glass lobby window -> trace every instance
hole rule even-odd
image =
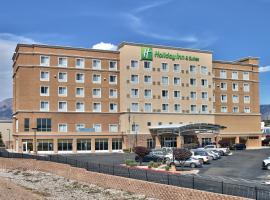
[[[189,70],[190,73],[196,73],[196,66],[192,65],[190,65]]]
[[[144,69],[147,70],[151,70],[152,66],[151,67],[151,62],[149,61],[144,61]]]
[[[113,138],[112,141],[112,150],[122,150],[122,139],[120,138]]]
[[[162,85],[168,85],[169,83],[169,78],[167,77],[162,76],[162,77],[161,81]]]
[[[84,97],[84,88],[83,88],[79,87],[81,88],[76,88],[76,97]]]
[[[66,112],[67,110],[67,102],[65,101],[59,101],[58,104],[58,111],[62,112]]]
[[[144,92],[144,97],[147,98],[152,98],[152,90],[150,89],[145,89]]]
[[[42,132],[50,132],[51,130],[51,125],[52,127],[51,120],[50,118],[37,118],[37,131]]]
[[[138,61],[134,60],[131,60],[131,68],[134,69],[138,68]]]
[[[58,75],[58,82],[67,82],[67,73],[65,72],[59,72]]]
[[[49,102],[47,101],[41,101],[40,104],[40,111],[49,111]]]
[[[161,66],[162,71],[166,72],[170,70],[169,69],[168,63],[162,63]]]
[[[93,103],[93,112],[101,112],[101,103]]]
[[[40,96],[49,96],[49,86],[41,86],[40,89]]]
[[[117,76],[115,75],[109,75],[109,83],[112,84],[117,84]]]
[[[61,86],[59,87],[58,88],[58,96],[67,96],[67,87]]]
[[[144,106],[144,111],[147,112],[152,112],[152,104],[150,103],[145,103]]]
[[[102,132],[102,128],[101,124],[93,124],[93,128],[95,129],[95,132]]]
[[[109,127],[109,132],[118,132],[118,125],[116,124],[110,124]]]
[[[137,75],[131,75],[131,83],[136,84],[140,83],[139,82],[139,76]]]
[[[83,58],[76,58],[75,65],[76,68],[84,68],[85,64],[85,62]]]
[[[30,128],[30,119],[28,118],[24,118],[24,130],[25,132],[29,132]]]
[[[59,124],[58,125],[58,132],[67,132],[67,124],[63,123]]]
[[[84,112],[85,107],[83,102],[76,102],[76,112]]]
[[[249,72],[243,72],[243,80],[249,80]]]
[[[109,98],[117,98],[117,89],[110,89],[109,92]]]
[[[155,145],[154,139],[147,139],[147,147],[148,149],[152,149],[156,146]]]
[[[238,91],[238,83],[233,83],[232,86],[232,90],[234,91]]]
[[[95,98],[101,98],[101,89],[99,88],[94,88],[92,91],[92,97]]]
[[[107,151],[108,149],[108,139],[95,139],[95,150],[98,151]]]
[[[42,55],[41,57],[40,55],[40,65],[43,66],[49,66],[50,64],[50,58],[51,57]]]
[[[180,64],[174,64],[173,67],[173,71],[176,72],[180,72],[181,68],[180,69]]]
[[[67,67],[68,63],[67,58],[63,57],[59,57],[58,60],[58,66],[61,67]]]
[[[53,140],[47,139],[49,140],[45,139],[38,139],[37,142],[37,150],[40,151],[53,151]]]
[[[133,123],[131,129],[132,132],[134,133],[139,132],[139,124]]]
[[[95,60],[92,60],[92,68],[95,69],[101,69],[101,61],[97,59],[93,59]]]
[[[109,61],[109,70],[117,70],[117,62],[115,61]]]
[[[232,79],[238,79],[238,72],[234,71],[232,73]]]
[[[116,103],[110,103],[109,106],[109,112],[117,112],[118,111],[118,107]]]
[[[132,88],[131,91],[131,97],[134,98],[138,98],[139,96],[139,89],[136,89]]]
[[[41,71],[40,74],[40,81],[49,81],[49,72],[47,71]]]
[[[76,82],[79,83],[84,83],[84,74],[82,73],[76,73]]]
[[[92,78],[92,82],[95,83],[96,83],[100,84],[101,82],[101,75],[99,74],[93,74]]]
[[[131,111],[134,112],[138,112],[139,110],[139,104],[137,103],[131,103]]]
[[[77,151],[90,151],[91,149],[91,139],[77,139]]]
[[[58,151],[72,151],[72,139],[58,139]]]
[[[168,112],[169,108],[169,105],[167,104],[162,104],[162,111],[164,112]]]

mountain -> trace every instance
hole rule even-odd
[[[9,99],[6,99],[2,101],[0,101],[0,120],[5,120],[12,119],[12,98],[7,98]]]
[[[261,105],[260,107],[260,111],[262,115],[261,116],[262,120],[270,120],[270,104],[268,105]]]

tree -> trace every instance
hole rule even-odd
[[[179,162],[183,170],[184,165],[187,159],[188,160],[192,155],[192,154],[189,150],[185,149],[183,149],[177,148],[179,149],[174,149],[173,152],[173,156],[175,160]]]
[[[149,154],[150,150],[145,147],[141,146],[136,146],[138,147],[134,147],[133,150],[135,153],[139,158],[140,165],[141,165],[144,157]]]
[[[2,133],[0,131],[0,147],[4,146],[3,140],[2,139]]]

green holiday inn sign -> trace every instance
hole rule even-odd
[[[153,61],[153,57],[158,58],[169,59],[174,60],[172,61],[179,60],[194,61],[199,62],[199,58],[194,56],[183,55],[178,53],[174,54],[167,52],[161,52],[157,50],[153,53],[153,49],[150,47],[141,47],[141,60]]]

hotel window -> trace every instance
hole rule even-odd
[[[133,133],[135,133],[139,131],[139,124],[133,123],[131,128]]]
[[[101,82],[101,75],[99,74],[93,74],[92,78],[92,82],[98,84],[102,83]]]
[[[152,90],[150,89],[145,89],[144,92],[144,98],[148,98],[148,99],[152,98]]]
[[[75,64],[76,62],[76,68],[84,68],[85,66],[85,62],[83,58],[76,58]]]
[[[136,69],[134,68],[138,68],[138,61],[134,60],[131,60],[131,68]]]
[[[151,67],[151,62],[149,61],[144,61],[144,69],[147,70],[151,70],[152,66]]]
[[[71,139],[58,139],[58,151],[72,151],[72,148],[73,144],[72,146],[73,140]]]
[[[131,111],[134,112],[138,112],[139,110],[139,104],[137,103],[131,103]]]
[[[196,73],[196,66],[192,65],[190,65],[189,70],[190,73]]]
[[[58,125],[58,132],[67,132],[67,124],[63,123],[59,124]]]
[[[238,95],[234,95],[232,96],[233,102],[234,103],[239,103],[239,99]]]
[[[162,63],[161,66],[162,71],[166,72],[170,70],[169,69],[168,63]]]
[[[169,78],[167,77],[162,76],[162,77],[161,81],[162,85],[168,85],[169,83]]]
[[[201,108],[202,113],[208,113],[208,106],[206,105],[202,105]]]
[[[49,102],[47,101],[41,101],[40,104],[40,111],[49,111]]]
[[[109,92],[109,98],[117,98],[117,89],[110,89]]]
[[[30,128],[30,119],[28,118],[24,118],[24,130],[25,132],[29,132]]]
[[[112,112],[117,112],[118,111],[118,107],[116,103],[110,103],[109,106],[109,111]]]
[[[91,149],[91,139],[77,139],[77,151],[90,151]]]
[[[37,118],[37,131],[40,132],[50,132],[51,130],[51,125],[52,127],[51,120],[50,118]]]
[[[176,72],[180,72],[181,69],[179,64],[174,64],[173,67],[173,71]]]
[[[58,82],[67,82],[67,73],[65,72],[59,72],[58,75]]]
[[[232,79],[233,79],[237,80],[238,78],[238,72],[234,71],[232,73]]]
[[[220,83],[220,86],[221,90],[227,90],[227,83]]]
[[[174,98],[181,98],[181,94],[180,91],[174,91]]]
[[[51,120],[50,118],[37,118],[37,131],[40,132],[50,132],[51,130],[51,125],[52,127]]]
[[[83,102],[76,102],[76,112],[84,112],[85,107]]]
[[[244,96],[244,103],[248,103],[246,104],[250,103],[250,96]]]
[[[152,83],[152,77],[148,75],[144,76],[144,83]]]
[[[192,100],[196,100],[197,98],[196,92],[190,92],[190,99]]]
[[[49,66],[50,64],[50,57],[48,56],[40,56],[40,65],[43,66]]]
[[[201,79],[201,86],[203,87],[207,87],[208,83],[207,84],[207,79]]]
[[[250,90],[250,85],[247,83],[245,83],[243,84],[244,88],[244,92],[249,92]]]
[[[76,97],[84,97],[84,88],[76,88]]]
[[[227,72],[225,70],[221,70],[220,73],[220,78],[226,79],[227,77]]]
[[[122,139],[118,138],[120,139],[116,138],[113,138],[112,141],[112,150],[122,150]]]
[[[169,105],[167,104],[162,104],[162,112],[168,112],[169,108]]]
[[[139,96],[139,89],[133,89],[135,88],[131,89],[131,97],[134,98],[138,98]]]
[[[181,108],[180,104],[174,104],[174,112],[181,112]]]
[[[109,75],[109,84],[117,84],[117,76],[115,75]]]
[[[196,105],[191,105],[190,108],[190,112],[193,113],[197,113],[197,110]]]
[[[233,113],[238,113],[239,111],[239,107],[233,107]]]
[[[93,104],[93,112],[101,112],[101,103],[96,102],[94,103]]]
[[[108,149],[108,139],[95,139],[95,150],[98,151],[107,151]]]
[[[238,91],[238,83],[233,83],[232,86],[232,90],[234,91]]]
[[[251,111],[250,112],[250,107],[244,107],[244,112],[246,113],[250,113]]]
[[[145,103],[144,106],[144,112],[152,112],[152,104],[150,103]]]
[[[181,83],[181,79],[178,77],[174,77],[174,85],[180,85]]]
[[[116,124],[109,124],[109,132],[118,132],[118,125]]]
[[[49,81],[49,72],[47,71],[41,71],[40,74],[40,81]]]
[[[79,83],[84,83],[84,74],[82,73],[76,73],[76,82]]]
[[[99,88],[94,88],[92,91],[92,97],[95,98],[101,98],[101,89]]]
[[[76,124],[76,130],[77,132],[81,132],[81,130],[85,128],[85,124]]]
[[[92,62],[92,68],[95,69],[101,69],[101,61],[96,59],[93,59]]]
[[[136,84],[140,83],[139,82],[139,76],[137,75],[131,75],[131,83]]]
[[[67,58],[63,57],[59,57],[58,60],[58,67],[67,67]]]
[[[243,80],[249,80],[249,72],[243,72]]]
[[[192,78],[190,80],[190,85],[192,86],[196,86],[196,79]]]
[[[203,92],[201,93],[201,97],[203,100],[207,100],[208,98],[208,93],[207,92]]]
[[[117,70],[117,62],[115,61],[109,61],[109,70],[113,71]]]
[[[201,66],[201,74],[207,75],[208,71],[207,67],[205,66]]]
[[[53,151],[53,140],[39,139],[38,138],[37,143],[38,143],[37,150],[40,151]]]
[[[169,98],[169,94],[168,90],[162,90],[161,94],[162,92],[162,98],[167,99]]]
[[[40,89],[40,96],[49,96],[49,87],[47,86],[41,86]]]
[[[227,107],[226,106],[222,106],[221,109],[221,111],[222,113],[226,113],[227,111]]]
[[[61,86],[59,87],[58,88],[58,96],[67,96],[67,87]]]
[[[149,149],[153,149],[155,147],[155,143],[154,139],[147,139],[147,148]]]
[[[223,94],[221,96],[221,102],[227,102],[227,95]]]
[[[67,110],[67,102],[65,101],[59,101],[58,104],[58,111],[62,112],[66,112]]]
[[[93,124],[93,129],[94,127],[95,132],[102,132],[102,128],[101,124]]]

